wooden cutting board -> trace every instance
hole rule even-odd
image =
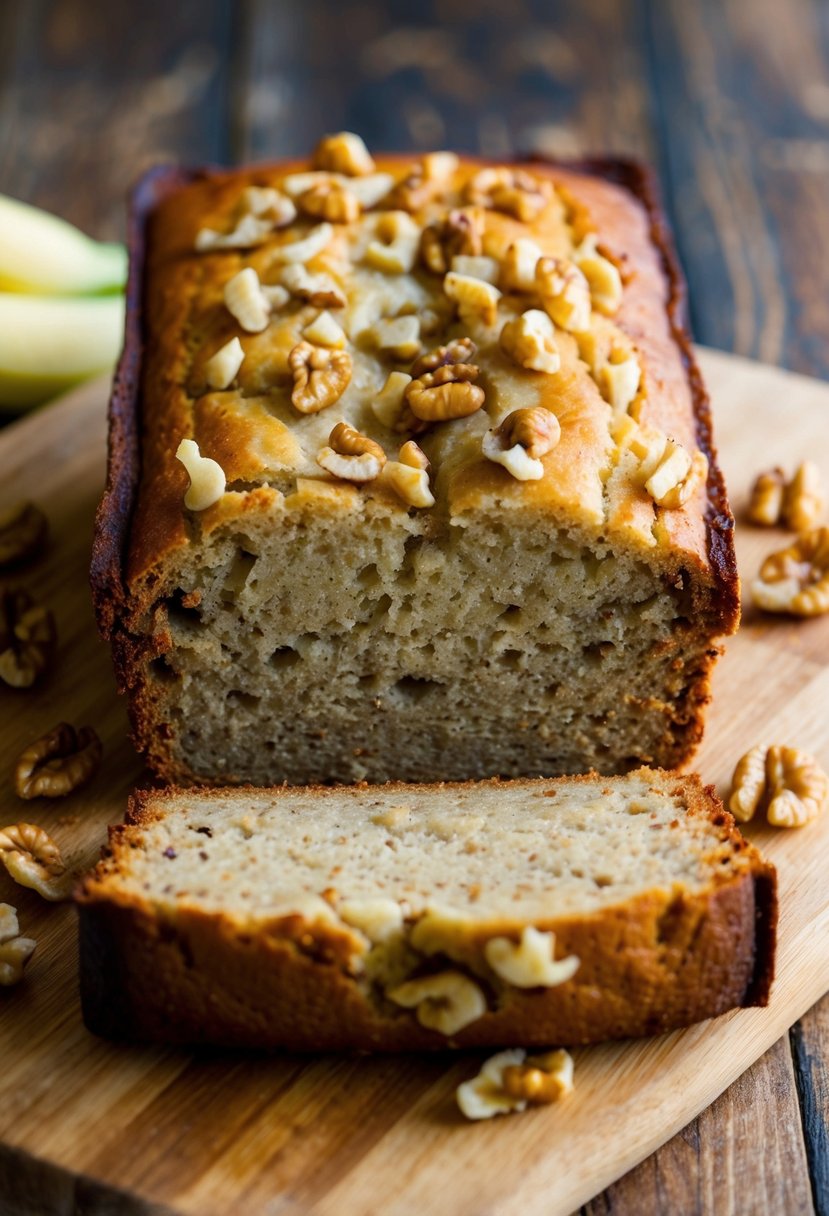
[[[650,1153],[708,1105],[829,988],[829,818],[788,834],[759,826],[748,832],[779,868],[781,908],[778,976],[769,1008],[739,1012],[659,1038],[576,1051],[576,1091],[562,1105],[475,1125],[463,1122],[454,1104],[454,1088],[477,1071],[482,1054],[386,1058],[265,1058],[116,1046],[90,1036],[81,1023],[76,986],[75,916],[70,905],[48,905],[0,873],[0,898],[18,906],[22,930],[39,944],[21,987],[0,992],[0,1199],[28,1180],[47,1187],[31,1156],[192,1216],[283,1216],[287,1213],[465,1216],[477,1213],[556,1216],[570,1212]],[[115,695],[108,653],[95,634],[86,577],[93,514],[103,481],[106,385],[97,383],[0,433],[0,506],[26,495],[44,504],[54,529],[50,552],[15,579],[55,609],[61,641],[57,669],[48,684],[33,692],[0,691],[0,804],[4,821],[26,819],[46,826],[77,865],[91,863],[141,770],[127,740],[125,708]],[[706,739],[695,766],[724,792],[736,757],[756,741],[796,743],[829,764],[829,619],[801,622],[763,617],[748,606],[741,629],[718,668]],[[775,462],[790,466],[808,454],[818,461],[829,485],[829,386],[713,352],[700,352],[714,402],[718,441],[738,520],[754,473]],[[21,748],[61,719],[95,726],[105,743],[104,765],[92,786],[62,802],[19,803],[9,775]],[[740,565],[746,581],[784,534],[745,526],[737,530]]]

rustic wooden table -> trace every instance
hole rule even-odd
[[[167,160],[230,162],[303,153],[325,130],[358,129],[374,149],[416,149],[442,145],[499,156],[517,148],[555,155],[606,150],[642,156],[657,164],[690,285],[693,329],[701,342],[825,378],[829,370],[829,4],[813,0],[548,0],[189,0],[3,0],[0,4],[0,190],[56,210],[101,238],[122,236],[125,187],[149,164]],[[827,997],[696,1121],[583,1210],[619,1216],[829,1213],[829,1002]],[[53,1178],[48,1213],[129,1211],[81,1181]]]

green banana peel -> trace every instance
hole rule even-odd
[[[45,295],[81,295],[122,291],[126,282],[128,254],[122,244],[95,242],[66,221],[25,203],[0,195],[0,290]]]

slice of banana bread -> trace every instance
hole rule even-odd
[[[745,1005],[766,1004],[773,971],[776,912],[776,873],[739,834],[730,815],[698,779],[643,768],[624,778],[582,777],[535,781],[264,790],[176,790],[135,795],[124,826],[112,829],[109,851],[79,890],[82,1005],[89,1029],[108,1036],[267,1048],[401,1050],[456,1046],[570,1044],[657,1033]]]
[[[99,625],[113,645],[119,682],[130,698],[135,741],[159,776],[180,783],[430,780],[624,770],[646,762],[676,767],[698,743],[718,639],[735,628],[739,597],[729,511],[712,444],[707,400],[683,326],[683,288],[647,172],[629,163],[489,165],[444,154],[373,161],[351,138],[325,143],[312,162],[204,174],[158,173],[142,185],[135,212],[127,344],[112,398],[109,484],[99,518],[92,577]]]

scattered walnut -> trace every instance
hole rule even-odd
[[[374,173],[375,164],[361,136],[351,132],[340,132],[322,137],[315,150],[312,163],[315,169],[330,171],[356,177]]]
[[[522,1064],[506,1066],[503,1073],[503,1084],[505,1092],[511,1097],[527,1101],[534,1104],[550,1104],[573,1091],[573,1059],[567,1051],[561,1049],[529,1057]]]
[[[501,464],[518,480],[540,480],[543,476],[544,468],[540,458],[555,447],[559,442],[561,429],[556,415],[542,407],[517,409],[505,417],[498,427],[487,432],[482,441],[482,453],[489,460]]]
[[[523,929],[519,944],[505,937],[494,937],[487,942],[484,951],[487,962],[495,973],[507,983],[519,988],[546,987],[557,986],[571,979],[581,962],[574,954],[558,961],[554,959],[555,933],[541,932],[530,926]]]
[[[63,797],[88,782],[97,770],[101,760],[102,746],[96,732],[90,727],[83,727],[77,731],[69,724],[59,723],[56,727],[27,747],[19,757],[15,770],[15,790],[20,797],[28,800],[39,796],[52,797]]]
[[[497,319],[498,302],[501,297],[500,291],[492,284],[478,278],[451,271],[444,276],[443,287],[445,295],[457,305],[459,318],[466,322],[479,322],[485,326],[493,326]]]
[[[238,336],[226,343],[206,362],[204,371],[207,384],[211,389],[222,390],[227,389],[236,377],[243,362],[245,354]]]
[[[209,228],[202,228],[196,236],[195,247],[198,252],[227,249],[249,248],[262,243],[277,229],[284,227],[293,222],[296,217],[296,208],[290,199],[274,188],[249,186],[245,190],[240,198],[233,229],[225,234]]]
[[[316,413],[337,403],[350,382],[352,371],[352,359],[348,352],[319,347],[303,341],[290,351],[288,361],[294,381],[291,397],[292,404],[302,414]]]
[[[826,505],[826,500],[818,468],[811,460],[806,460],[799,465],[791,481],[787,483],[783,470],[778,467],[759,474],[752,488],[747,517],[755,524],[773,525],[782,521],[786,527],[798,532],[805,531],[815,525]]]
[[[56,641],[56,628],[53,614],[33,601],[25,591],[19,589],[0,592],[0,681],[14,688],[28,688],[46,671],[54,652]]]
[[[311,229],[305,237],[295,241],[273,247],[269,252],[274,261],[290,263],[306,263],[319,254],[330,244],[335,231],[329,222],[323,222]]]
[[[329,436],[329,446],[322,448],[317,456],[317,463],[328,472],[341,479],[357,482],[364,482],[376,479],[386,462],[386,454],[380,445],[345,422],[340,422],[332,430]]]
[[[620,271],[614,263],[598,251],[595,235],[589,234],[572,254],[573,260],[589,283],[593,304],[603,313],[614,313],[622,302],[623,286]]]
[[[198,445],[193,439],[182,439],[176,451],[176,458],[184,467],[189,477],[189,486],[184,497],[184,505],[188,510],[202,511],[216,503],[224,494],[226,487],[225,472],[215,460],[202,456]]]
[[[58,846],[44,830],[36,825],[25,823],[19,823],[0,829],[0,858],[12,878],[20,884],[36,891],[44,898],[54,901],[62,900],[68,896],[73,880],[64,863]]]
[[[227,309],[243,329],[251,333],[261,332],[267,327],[271,311],[271,304],[262,291],[257,272],[251,267],[246,267],[229,279],[224,286],[223,297]]]
[[[601,368],[598,376],[599,386],[605,398],[614,410],[625,413],[638,394],[641,381],[641,370],[639,362],[635,354],[615,348],[611,352],[607,363]]]
[[[330,181],[326,183],[319,182],[298,196],[297,202],[300,210],[311,217],[342,224],[355,222],[361,214],[361,205],[358,199],[350,189]]]
[[[384,479],[394,491],[407,505],[420,508],[434,506],[435,500],[430,488],[428,472],[429,462],[422,450],[414,441],[411,440],[403,444],[399,452],[397,461],[387,461],[383,471]]]
[[[343,308],[347,302],[344,292],[330,275],[323,273],[311,273],[301,264],[288,265],[281,273],[280,279],[283,286],[289,291],[291,296],[305,301],[318,308]]]
[[[536,268],[539,260],[542,256],[542,250],[535,242],[527,238],[519,238],[508,246],[502,262],[499,286],[506,292],[530,293],[537,291]]]
[[[16,504],[4,511],[0,512],[0,568],[31,558],[40,552],[44,546],[48,535],[48,522],[46,516],[36,504],[24,501]]]
[[[762,564],[758,578],[751,584],[754,602],[763,610],[807,617],[821,615],[829,611],[829,528],[825,526],[801,533],[789,547],[769,555]]]
[[[423,231],[420,242],[420,256],[427,268],[437,274],[443,275],[450,270],[453,257],[460,255],[480,257],[482,250],[483,223],[481,212],[475,208],[451,209],[445,219],[427,226]]]
[[[501,331],[499,342],[502,350],[521,368],[554,375],[559,370],[561,361],[555,338],[555,328],[547,313],[533,308],[505,324]]]
[[[429,422],[443,421],[470,415],[480,409],[485,399],[484,391],[472,382],[478,377],[478,368],[469,364],[449,364],[414,378],[405,390],[404,398],[416,418]]]
[[[752,818],[760,807],[765,808],[768,821],[774,827],[800,827],[817,817],[829,797],[829,778],[813,756],[799,749],[781,746],[755,746],[742,757],[735,768],[729,800],[729,808],[736,819],[744,823]]]
[[[573,1060],[567,1051],[559,1050],[528,1058],[524,1049],[512,1049],[497,1054],[485,1062],[478,1076],[458,1087],[456,1097],[461,1111],[468,1119],[475,1120],[490,1118],[496,1115],[524,1111],[529,1103],[544,1104],[554,1102],[573,1090]]]
[[[412,375],[399,371],[391,371],[383,387],[370,404],[373,412],[382,425],[390,429],[394,428],[400,416],[404,402],[404,391],[412,379]]]
[[[409,214],[401,210],[392,210],[379,214],[376,218],[374,229],[374,237],[366,248],[365,261],[368,266],[388,274],[410,273],[416,260],[420,241],[421,230]]]
[[[36,946],[35,940],[19,935],[19,925],[16,909],[8,904],[0,903],[0,986],[9,987],[14,985],[22,979],[24,969]]]
[[[592,302],[589,283],[582,271],[573,263],[565,259],[542,257],[536,263],[536,286],[544,309],[556,324],[569,332],[577,333],[585,331],[590,327]]]
[[[363,332],[364,338],[373,344],[381,352],[395,359],[408,360],[417,355],[421,348],[420,323],[417,316],[407,314],[399,317],[381,318]]]
[[[772,526],[777,524],[781,516],[786,481],[783,469],[778,467],[760,473],[752,486],[747,514],[749,520],[754,524]]]
[[[346,335],[340,325],[328,311],[321,311],[311,323],[304,328],[303,337],[308,341],[316,345],[339,349],[343,349],[346,344]]]
[[[486,1001],[482,990],[470,979],[458,971],[449,970],[439,973],[410,980],[388,991],[386,996],[395,1003],[405,1008],[415,1008],[417,1019],[424,1027],[435,1030],[446,1036],[451,1036],[483,1016],[486,1011]]]
[[[523,222],[533,221],[552,196],[551,184],[540,180],[524,170],[499,167],[482,169],[470,179],[464,191],[467,201],[509,214]]]

